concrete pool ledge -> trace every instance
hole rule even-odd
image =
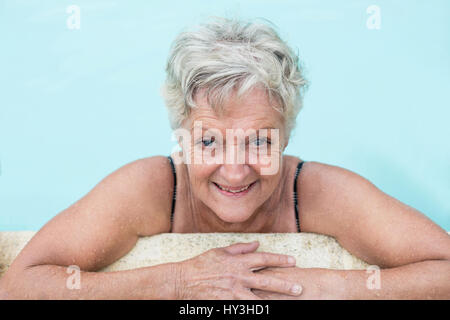
[[[369,265],[351,254],[340,246],[334,238],[322,235],[307,233],[275,233],[265,234],[243,233],[213,233],[179,234],[166,233],[139,239],[135,247],[127,254],[109,266],[99,271],[116,271],[125,270],[171,262],[181,261],[195,256],[212,248],[223,247],[238,242],[249,242],[255,240],[260,241],[260,246],[257,251],[288,254],[296,257],[297,267],[310,268],[351,269],[366,269]],[[36,232],[30,231],[14,231],[12,232],[0,232],[0,277],[4,274],[14,259]]]
[[[177,234],[166,233],[139,239],[135,247],[127,254],[109,266],[99,271],[117,271],[155,265],[163,263],[181,261],[195,256],[212,248],[226,246],[238,242],[249,242],[255,240],[260,241],[260,246],[257,251],[289,254],[296,258],[298,267],[314,267],[338,269],[365,269],[368,265],[343,249],[333,238],[321,235],[304,233],[281,233],[263,234],[241,233],[219,233]],[[14,259],[36,232],[30,231],[18,231],[16,232],[0,232],[0,277],[4,274]]]

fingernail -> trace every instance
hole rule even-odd
[[[295,262],[295,258],[290,256],[289,258],[288,256],[288,263],[290,264],[294,264]]]
[[[296,284],[297,285],[294,285],[291,289],[292,293],[296,294],[300,294],[302,292],[302,288],[301,286]]]

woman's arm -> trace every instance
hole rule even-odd
[[[367,271],[352,271],[317,269],[305,269],[293,268],[282,270],[262,270],[273,275],[282,274],[292,280],[298,280],[305,290],[300,298],[308,297],[307,291],[314,293],[310,297],[359,298],[391,298],[395,299],[410,298],[450,298],[450,236],[441,228],[421,213],[384,193],[367,180],[348,170],[315,162],[310,162],[305,164],[298,182],[300,193],[300,221],[302,221],[302,231],[329,235],[333,237],[347,250],[375,267]],[[377,266],[379,270],[380,288],[376,288]]]
[[[170,227],[171,184],[173,179],[166,157],[151,157],[133,162],[122,167],[105,178],[84,197],[49,221],[29,242],[14,261],[0,281],[3,292],[14,298],[77,298],[99,298],[104,297],[115,298],[145,296],[154,297],[154,294],[170,297],[170,291],[151,291],[146,285],[151,284],[157,287],[170,269],[170,265],[121,272],[99,273],[95,272],[117,260],[133,248],[140,236],[147,236],[168,231]],[[67,273],[67,266],[76,265],[82,272],[80,276],[81,290],[72,290],[66,287],[66,280],[75,275]],[[143,291],[132,291],[134,287]]]
[[[450,299],[450,260],[427,260],[393,268],[381,269],[378,276],[374,270],[364,271],[343,271],[338,274],[344,280],[345,294],[345,299]]]
[[[334,166],[312,162],[306,164],[299,182],[300,200],[304,194],[308,201],[300,202],[300,210],[302,225],[302,231],[328,235],[333,237],[348,251],[370,264],[385,268],[390,268],[427,260],[450,260],[450,237],[447,232],[417,210],[384,193],[369,181],[353,172]]]
[[[372,267],[367,270],[335,270],[316,268],[271,268],[259,271],[258,273],[291,281],[296,281],[302,285],[303,291],[300,296],[295,297],[257,290],[253,291],[258,297],[266,299],[450,299],[450,262],[443,260],[435,261],[422,261],[398,267],[378,270]]]
[[[155,266],[116,272],[88,272],[82,271],[77,274],[75,269],[65,266],[45,265],[32,266],[0,280],[0,299],[108,299],[176,299],[176,264],[170,263]]]

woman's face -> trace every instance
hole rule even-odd
[[[193,108],[191,113],[184,126],[191,134],[191,140],[189,148],[183,147],[183,153],[186,158],[191,190],[195,197],[214,212],[221,220],[230,223],[240,223],[249,219],[269,199],[279,185],[282,170],[282,152],[287,144],[284,134],[284,121],[280,113],[270,106],[267,95],[263,89],[255,88],[238,100],[234,95],[224,103],[223,112],[219,115],[209,107],[206,98],[201,90],[195,97],[197,108]]]

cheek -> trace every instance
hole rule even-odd
[[[282,164],[281,160],[277,156],[273,156],[266,159],[266,164],[258,164],[254,169],[258,174],[258,178],[261,183],[262,191],[265,196],[265,193],[273,193],[274,189],[278,187],[280,183],[282,168]]]
[[[268,197],[268,195],[272,194],[279,183],[279,176],[277,175],[264,175],[260,177],[260,178],[262,190],[261,190],[264,196],[264,197]]]
[[[277,150],[272,151],[266,154],[260,154],[258,157],[258,162],[256,166],[257,167],[256,171],[262,180],[263,179],[270,181],[277,180],[277,176],[279,176],[282,170],[282,153]]]
[[[194,186],[199,186],[203,184],[207,184],[209,181],[210,176],[212,175],[215,169],[214,166],[204,165],[194,165],[196,164],[188,166],[188,170],[190,178],[191,184]]]

